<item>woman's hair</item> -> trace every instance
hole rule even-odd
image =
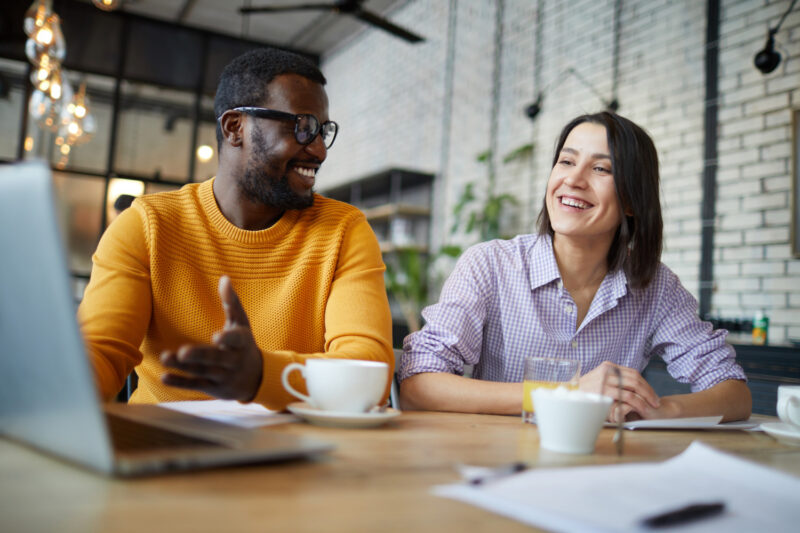
[[[644,288],[651,282],[659,266],[662,247],[662,235],[663,225],[659,195],[659,172],[658,157],[653,141],[643,129],[631,121],[619,115],[605,111],[598,113],[579,116],[566,125],[560,135],[556,146],[552,166],[556,165],[563,146],[569,133],[578,125],[586,122],[603,125],[606,129],[616,193],[623,211],[622,221],[615,235],[607,256],[608,270],[624,269],[633,288]],[[539,233],[553,235],[553,230],[547,210],[546,198],[537,220]]]

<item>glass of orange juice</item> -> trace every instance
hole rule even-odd
[[[578,388],[578,380],[580,376],[580,361],[560,358],[540,357],[527,357],[524,361],[522,416],[524,422],[534,423],[534,409],[532,393],[535,389],[542,387],[554,389],[560,386],[573,390]]]

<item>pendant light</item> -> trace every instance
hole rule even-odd
[[[34,31],[42,26],[49,15],[52,14],[52,4],[51,0],[35,0],[25,13],[23,23],[23,28],[26,35],[30,37],[34,34]]]
[[[92,0],[94,5],[99,8],[105,11],[112,11],[118,9],[122,4],[122,0]]]
[[[25,53],[30,62],[36,67],[40,66],[46,56],[52,61],[61,63],[66,56],[66,43],[61,28],[60,20],[57,14],[52,13],[45,19],[43,24],[34,28],[32,35],[28,38],[25,44]]]

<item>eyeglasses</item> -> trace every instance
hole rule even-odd
[[[324,144],[327,150],[331,147],[338,133],[338,124],[332,121],[328,121],[321,124],[315,116],[310,114],[293,114],[265,108],[244,106],[233,108],[232,111],[236,111],[260,118],[289,121],[293,121],[295,124],[294,135],[297,142],[302,145],[307,145],[313,142],[320,133]]]

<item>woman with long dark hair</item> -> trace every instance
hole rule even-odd
[[[722,415],[726,421],[748,418],[752,403],[744,372],[735,361],[735,352],[725,339],[727,332],[714,329],[697,316],[697,303],[673,272],[661,263],[662,231],[657,150],[648,134],[633,122],[616,114],[605,112],[577,117],[564,127],[557,143],[537,233],[478,244],[465,252],[443,288],[439,302],[422,311],[427,325],[404,340],[404,355],[398,369],[404,408],[504,414],[521,412],[524,358],[531,355],[576,359],[581,362],[580,389],[618,396],[617,381],[611,372],[602,392],[603,378],[612,365],[622,372],[621,415],[629,418],[663,418]],[[690,394],[659,397],[640,374],[652,357],[663,358],[672,377],[693,387]],[[463,378],[464,365],[474,365],[473,379]]]

